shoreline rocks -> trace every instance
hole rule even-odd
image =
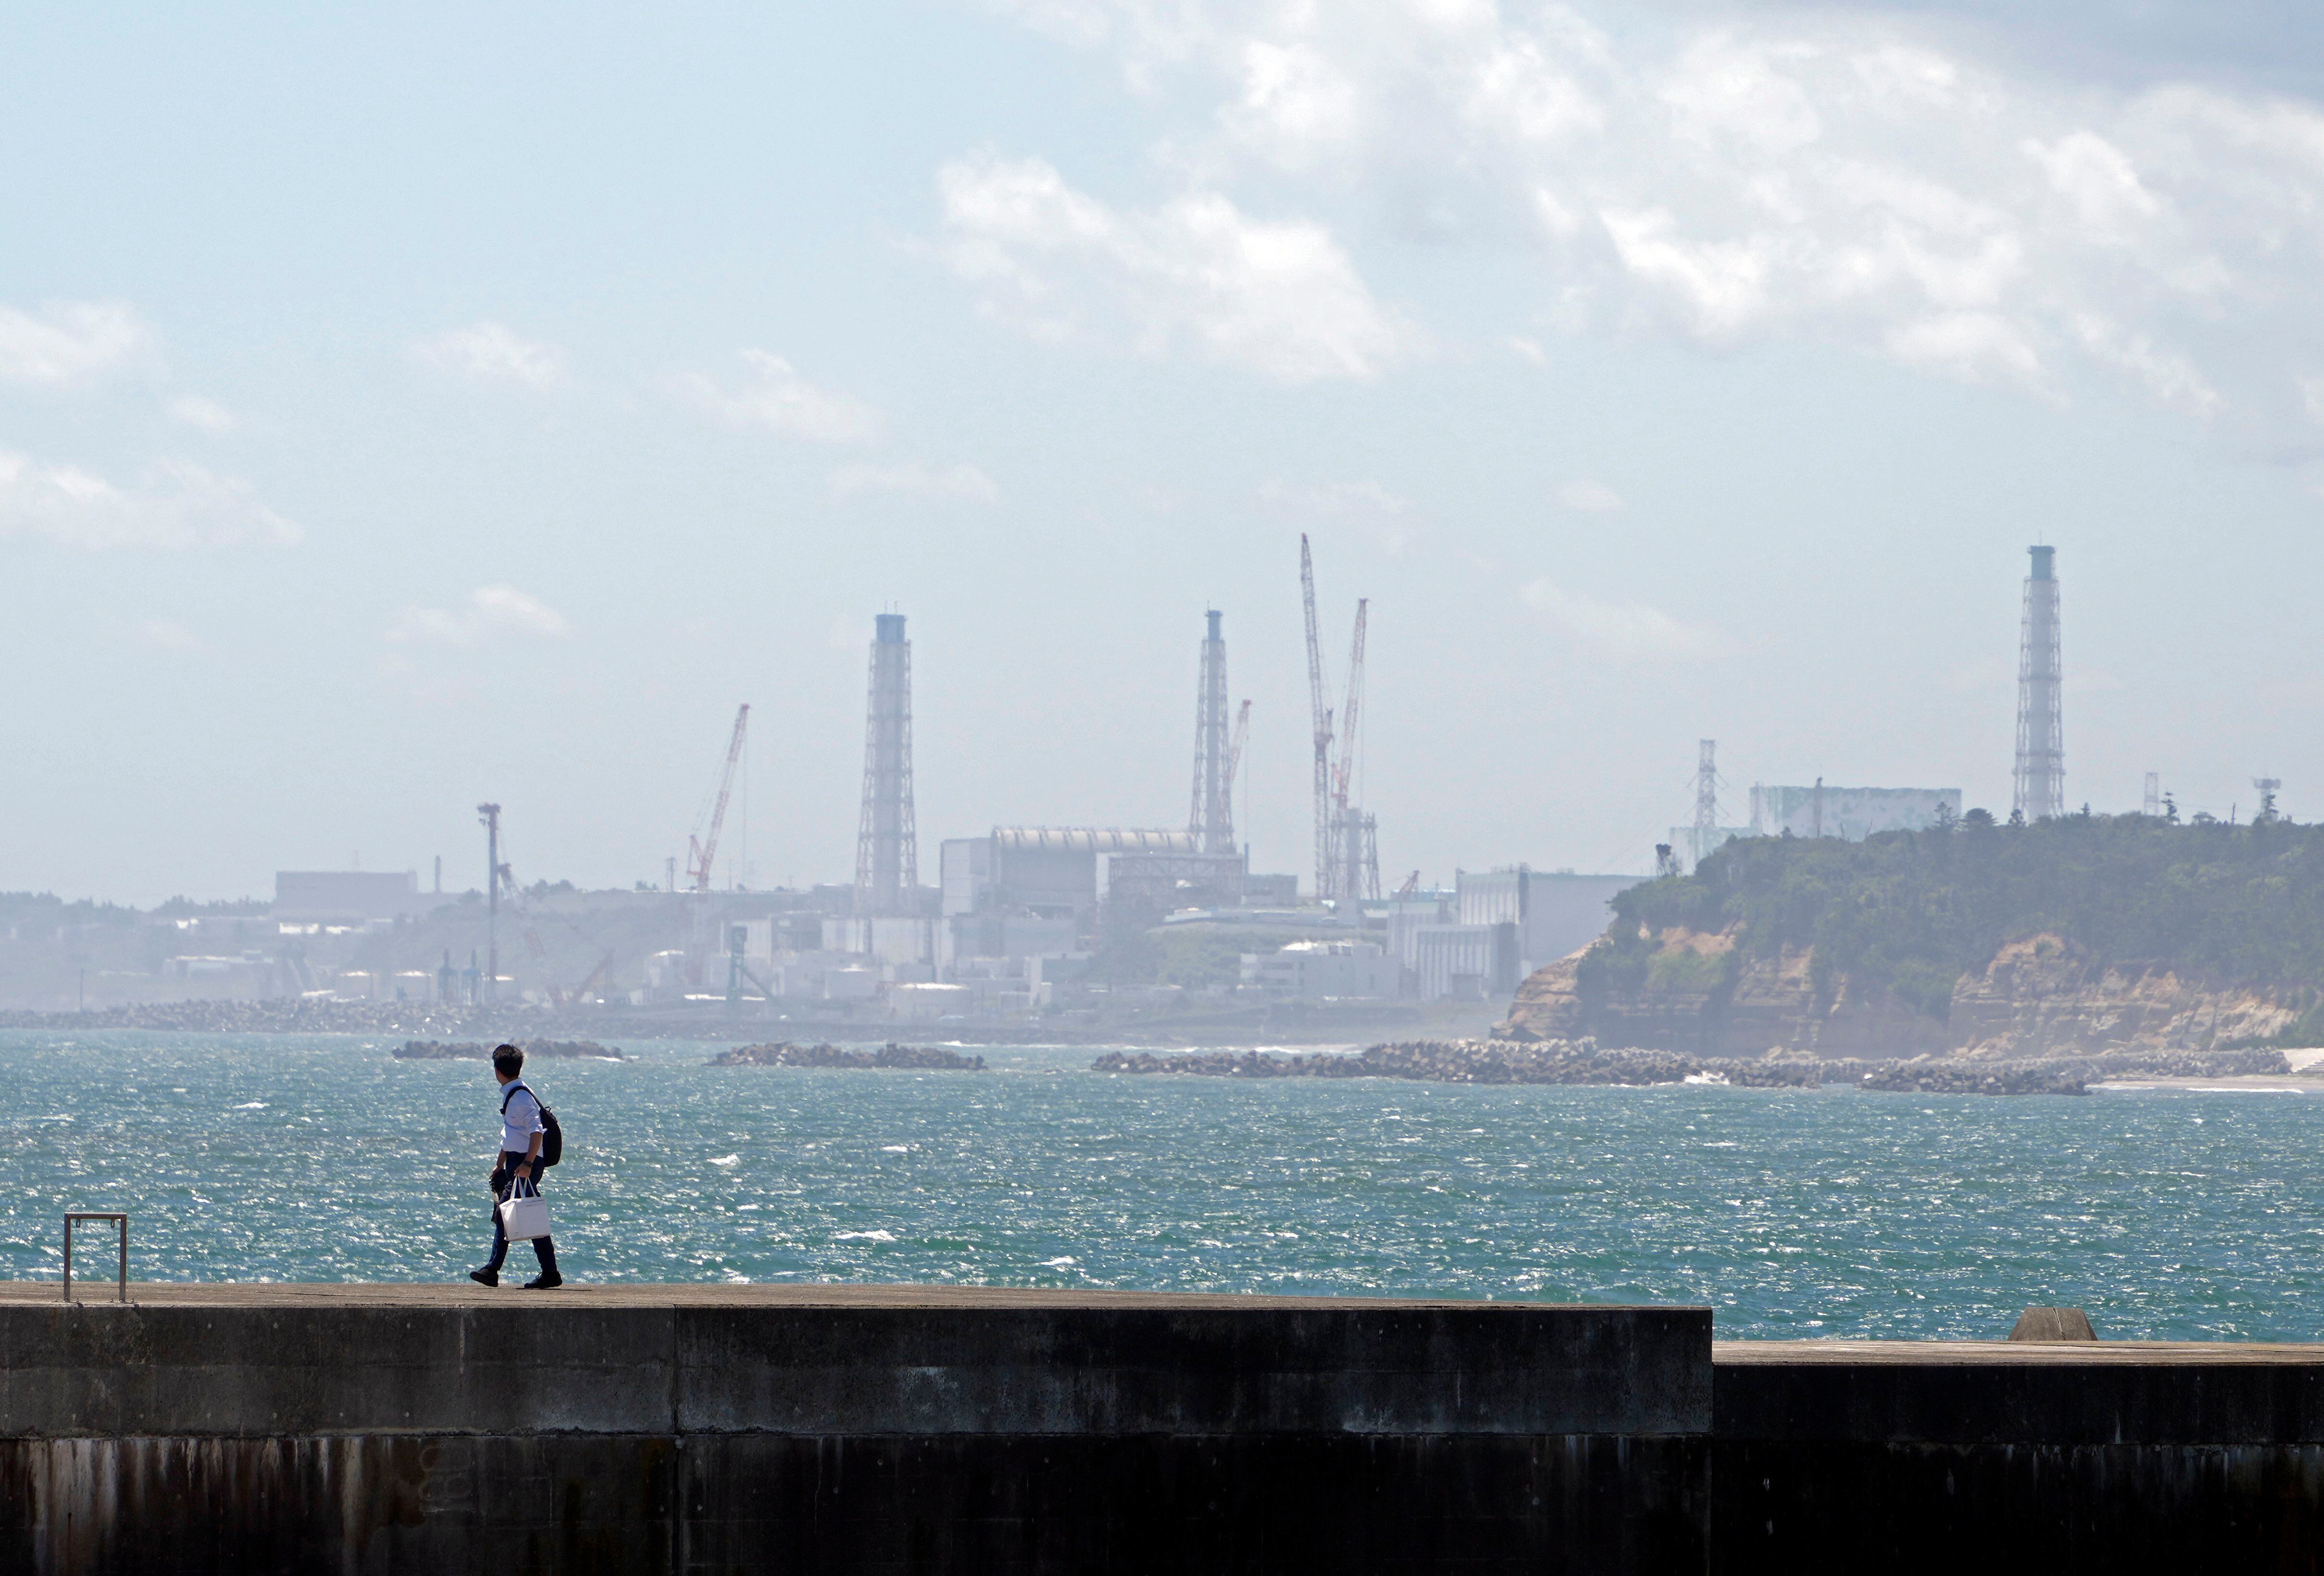
[[[890,1042],[872,1051],[849,1050],[826,1043],[805,1046],[788,1041],[740,1046],[712,1056],[707,1066],[778,1066],[865,1069],[888,1069],[979,1072],[986,1068],[982,1055],[965,1055],[941,1046],[905,1046]]]
[[[529,1060],[539,1058],[586,1058],[620,1061],[628,1059],[621,1051],[592,1041],[518,1040],[505,1043],[516,1043]],[[488,1060],[495,1046],[480,1042],[440,1042],[430,1040],[408,1040],[392,1053],[399,1059],[444,1059]]]
[[[1757,1058],[1698,1056],[1649,1048],[1603,1049],[1587,1038],[1577,1041],[1429,1041],[1377,1045],[1357,1054],[1282,1055],[1253,1051],[1166,1055],[1145,1052],[1113,1052],[1095,1059],[1093,1072],[1253,1078],[1382,1078],[1456,1083],[1651,1086],[1694,1083],[1766,1088],[1811,1088],[1840,1083],[1875,1092],[1994,1094],[2084,1094],[2089,1082],[2122,1075],[2213,1077],[2290,1073],[2280,1051],[2130,1052],[2089,1056],[2011,1060],[1925,1056],[1889,1061],[1773,1054]]]

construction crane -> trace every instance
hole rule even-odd
[[[586,1001],[589,994],[614,960],[615,951],[608,950],[581,983],[569,993],[569,1000],[577,1005]]]
[[[690,834],[687,875],[691,890],[705,894],[711,890],[715,858],[728,806],[735,772],[743,751],[750,707],[747,702],[739,707],[715,795],[715,806],[709,814],[706,834]]]
[[[1251,703],[1247,697],[1240,705],[1224,765],[1223,777],[1223,789],[1231,828],[1234,799],[1234,787],[1248,733]]]
[[[1402,885],[1396,894],[1396,900],[1399,903],[1411,899],[1416,890],[1421,872],[1416,869]]]
[[[1359,766],[1360,717],[1363,696],[1369,599],[1358,599],[1347,684],[1340,724],[1340,758],[1334,775],[1335,848],[1340,868],[1336,896],[1342,903],[1379,897],[1374,820],[1351,804],[1353,777]]]
[[[1333,718],[1321,658],[1311,549],[1307,534],[1301,533],[1301,576],[1314,733],[1314,779],[1316,898],[1323,900],[1337,894],[1337,873],[1334,854],[1337,827],[1333,810],[1331,745],[1333,741]]]
[[[1334,808],[1343,821],[1348,811],[1356,757],[1360,714],[1363,693],[1366,637],[1368,619],[1368,598],[1359,600],[1354,625],[1347,688],[1340,723],[1340,758],[1333,775]]]

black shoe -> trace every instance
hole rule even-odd
[[[524,1289],[553,1289],[564,1285],[561,1276],[552,1270],[545,1272],[536,1278],[524,1284]]]
[[[499,1286],[499,1276],[496,1270],[479,1268],[469,1271],[469,1278],[480,1285],[490,1287]]]

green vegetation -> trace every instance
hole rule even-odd
[[[2107,961],[2155,962],[2211,982],[2273,984],[2324,981],[2324,827],[2275,820],[2244,825],[2190,825],[2139,816],[2079,816],[2006,825],[1974,810],[1956,825],[1849,843],[1786,838],[1738,839],[1703,861],[1693,875],[1646,882],[1615,898],[1616,924],[1583,960],[1577,983],[1585,1002],[1649,988],[1714,991],[1702,965],[1715,960],[1663,953],[1639,931],[1738,929],[1738,960],[1775,958],[1784,947],[1814,947],[1812,982],[1828,1002],[1844,980],[1867,995],[1886,995],[1927,1016],[1943,1019],[1960,975],[1985,964],[2005,942],[2054,931]]]

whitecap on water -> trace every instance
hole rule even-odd
[[[1077,1266],[1078,1260],[1072,1256],[1065,1256],[1040,1262],[1040,1267],[1065,1267]]]
[[[881,1152],[886,1153],[908,1153],[910,1146],[906,1145],[882,1146]]]
[[[721,1157],[712,1157],[708,1163],[715,1166],[732,1166],[739,1164],[740,1157],[738,1153]]]
[[[896,1241],[895,1236],[888,1231],[877,1229],[864,1231],[844,1231],[835,1234],[834,1240],[839,1241],[859,1240],[887,1243]]]
[[[260,1101],[252,1101],[234,1106],[228,1109],[238,1111],[261,1110],[267,1109],[267,1102]]]

